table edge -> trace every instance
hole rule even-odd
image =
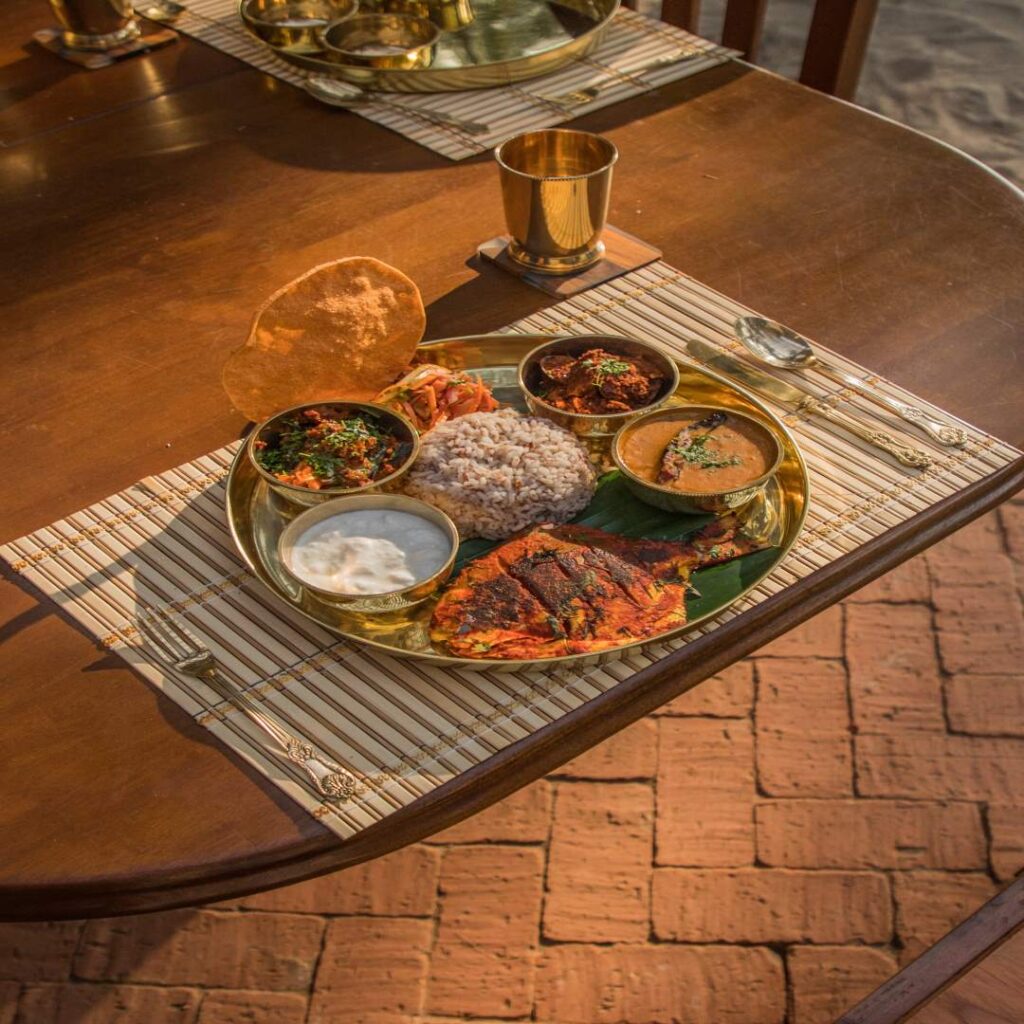
[[[305,840],[305,849],[295,854],[275,854],[220,864],[213,875],[197,869],[123,878],[100,878],[77,884],[0,885],[0,920],[49,920],[122,915],[161,910],[232,898],[305,880],[370,860],[440,832],[527,785],[819,612],[1008,499],[1024,487],[1023,456],[805,578],[797,587],[787,588],[548,725],[513,744],[350,839],[343,841],[325,829],[320,839]]]

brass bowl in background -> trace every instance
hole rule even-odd
[[[410,469],[419,451],[419,436],[412,424],[403,416],[381,405],[346,401],[323,401],[304,403],[279,412],[255,428],[247,438],[246,449],[250,462],[272,490],[292,504],[307,507],[318,506],[340,496],[375,493],[395,485]],[[329,411],[329,415],[360,413],[370,414],[409,445],[408,455],[399,468],[387,476],[358,487],[333,487],[316,490],[283,482],[261,466],[256,458],[255,442],[273,435],[282,418],[308,409]]]
[[[639,340],[616,336],[594,335],[582,335],[560,338],[539,346],[523,357],[518,366],[518,382],[528,407],[533,414],[545,417],[582,438],[610,438],[625,424],[658,407],[674,393],[679,383],[679,370],[675,360],[659,349]],[[556,354],[579,355],[588,349],[597,347],[628,356],[643,355],[660,366],[666,374],[658,395],[654,401],[631,411],[593,415],[567,412],[550,405],[533,392],[540,379],[539,363],[542,357]]]
[[[445,31],[456,31],[472,23],[475,19],[475,13],[473,9],[473,0],[376,0],[375,9],[385,13],[398,13],[429,19]]]
[[[428,19],[400,14],[360,14],[353,17],[334,22],[320,29],[318,36],[321,47],[330,61],[351,66],[405,70],[428,66],[433,60],[434,48],[440,36],[440,29]]]
[[[622,475],[629,491],[640,500],[662,510],[687,514],[706,512],[725,513],[741,508],[753,500],[776,474],[784,458],[784,446],[774,429],[761,419],[735,409],[722,406],[695,404],[685,404],[660,409],[643,414],[621,428],[612,442],[611,453],[613,462]],[[658,419],[669,419],[688,413],[708,414],[716,411],[753,423],[773,442],[776,456],[767,472],[740,487],[729,490],[706,492],[688,492],[646,480],[632,471],[623,458],[621,451],[623,443],[630,433],[643,424]]]
[[[280,564],[298,584],[324,601],[350,614],[376,615],[407,610],[425,601],[440,589],[452,574],[460,542],[456,525],[445,513],[423,501],[400,494],[361,494],[336,499],[305,511],[295,518],[280,535],[277,550]],[[309,528],[334,515],[361,510],[396,510],[416,515],[440,527],[449,536],[450,553],[443,566],[431,576],[408,587],[380,594],[344,594],[313,587],[291,569],[291,557],[296,540]]]
[[[359,9],[359,0],[243,0],[239,9],[242,20],[262,40],[275,47],[284,48],[294,53],[317,53],[322,49],[318,34],[326,25],[353,17]]]

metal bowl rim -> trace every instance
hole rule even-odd
[[[642,487],[662,494],[697,499],[721,498],[762,487],[776,475],[785,457],[785,448],[774,430],[755,417],[743,411],[723,406],[695,403],[689,403],[648,411],[621,427],[616,433],[612,441],[610,452],[617,469],[631,481]],[[622,440],[628,431],[639,428],[644,421],[692,410],[720,411],[752,422],[771,438],[776,454],[774,462],[764,474],[744,484],[718,491],[689,491],[665,486],[643,479],[627,466],[619,451]]]
[[[561,335],[539,345],[522,357],[517,367],[516,380],[525,398],[536,403],[552,413],[583,423],[606,420],[633,419],[658,410],[678,389],[680,381],[679,365],[672,356],[649,343],[622,335],[608,335],[596,333],[581,335]],[[611,342],[623,341],[649,351],[665,362],[669,369],[670,377],[664,394],[655,401],[632,410],[602,414],[575,413],[560,409],[548,403],[538,396],[527,386],[525,378],[525,367],[538,353],[551,345],[589,338],[600,339]]]
[[[350,9],[347,14],[338,14],[328,19],[326,24],[347,20],[358,14],[360,7],[360,0],[282,0],[282,2],[270,4],[276,8],[287,8],[311,2],[334,8],[346,6]],[[239,7],[239,12],[242,19],[247,22],[265,28],[272,28],[282,31],[306,31],[302,30],[283,28],[277,23],[262,19],[254,14],[250,9],[257,0],[241,0]]]
[[[418,456],[420,448],[419,432],[405,416],[385,406],[374,403],[337,399],[320,401],[307,401],[281,411],[261,422],[250,432],[245,443],[246,452],[257,473],[272,487],[285,494],[299,495],[308,500],[310,496],[329,498],[360,495],[370,488],[378,488],[397,479],[406,473]],[[276,421],[288,415],[319,406],[344,406],[370,411],[392,418],[408,431],[411,441],[412,449],[407,459],[389,475],[356,487],[334,487],[317,490],[285,483],[264,469],[255,457],[255,442],[263,431],[267,429]]]
[[[392,56],[387,54],[375,55],[360,54],[333,43],[327,38],[330,32],[336,25],[345,25],[351,28],[356,21],[379,22],[385,20],[397,20],[410,24],[425,26],[429,29],[429,39],[412,43],[404,49],[404,53],[415,53],[435,46],[440,39],[441,29],[428,19],[400,13],[374,12],[360,12],[356,11],[353,15],[334,19],[317,29],[317,35],[323,49],[327,52],[350,58],[365,58],[369,56]]]
[[[457,557],[460,541],[458,530],[453,520],[442,510],[420,499],[402,494],[372,493],[343,495],[305,510],[294,518],[281,533],[276,544],[278,563],[299,585],[328,601],[357,601],[391,597],[424,587],[436,582],[440,585],[450,575]],[[314,518],[328,518],[334,514],[343,514],[346,510],[336,506],[343,505],[357,505],[361,508],[394,502],[409,507],[398,509],[439,524],[418,510],[424,508],[435,514],[442,522],[451,543],[451,550],[443,565],[433,574],[412,584],[389,591],[370,594],[355,594],[326,590],[311,584],[295,574],[283,554],[286,538],[297,536],[301,531],[295,527],[305,519]],[[332,509],[329,516],[324,509]],[[356,507],[346,511],[358,511]]]

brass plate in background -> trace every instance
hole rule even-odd
[[[747,411],[768,421],[784,442],[784,458],[777,475],[766,490],[764,499],[753,502],[742,514],[750,531],[773,537],[775,557],[764,561],[756,575],[724,601],[679,628],[653,638],[597,653],[532,660],[458,658],[432,648],[427,631],[435,599],[392,618],[347,616],[288,577],[277,559],[277,540],[283,529],[302,509],[288,504],[275,494],[255,471],[242,446],[229,473],[226,491],[227,517],[234,541],[249,568],[266,586],[313,621],[345,638],[400,656],[426,659],[434,663],[469,669],[513,670],[562,663],[594,664],[615,659],[628,650],[681,635],[718,614],[756,586],[782,560],[803,527],[810,489],[805,463],[789,431],[768,407],[724,378],[691,364],[680,363],[680,384],[676,394],[678,401],[721,405]],[[492,334],[428,342],[419,347],[425,360],[451,368],[468,369],[482,377],[501,402],[526,410],[515,378],[520,358],[552,335]]]
[[[282,59],[301,68],[349,81],[365,89],[394,92],[445,92],[500,86],[545,75],[588,53],[596,46],[601,34],[619,7],[620,0],[462,0],[460,6],[472,7],[472,20],[454,30],[443,30],[429,66],[410,69],[367,68],[335,63],[316,53],[298,52],[281,47],[268,47]],[[359,6],[362,12],[402,10],[401,3],[365,0]],[[262,45],[267,45],[242,21],[243,28]]]

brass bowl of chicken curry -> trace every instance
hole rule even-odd
[[[547,418],[583,439],[605,439],[603,448],[624,424],[662,405],[675,391],[679,383],[679,369],[674,359],[656,347],[635,339],[605,335],[582,335],[556,339],[534,348],[523,357],[518,366],[518,382],[531,413]]]
[[[734,409],[707,405],[682,405],[643,414],[617,431],[610,453],[630,492],[641,501],[667,511],[688,514],[704,512],[723,513],[739,509],[755,498],[779,469],[784,457],[784,444],[764,421]]]

